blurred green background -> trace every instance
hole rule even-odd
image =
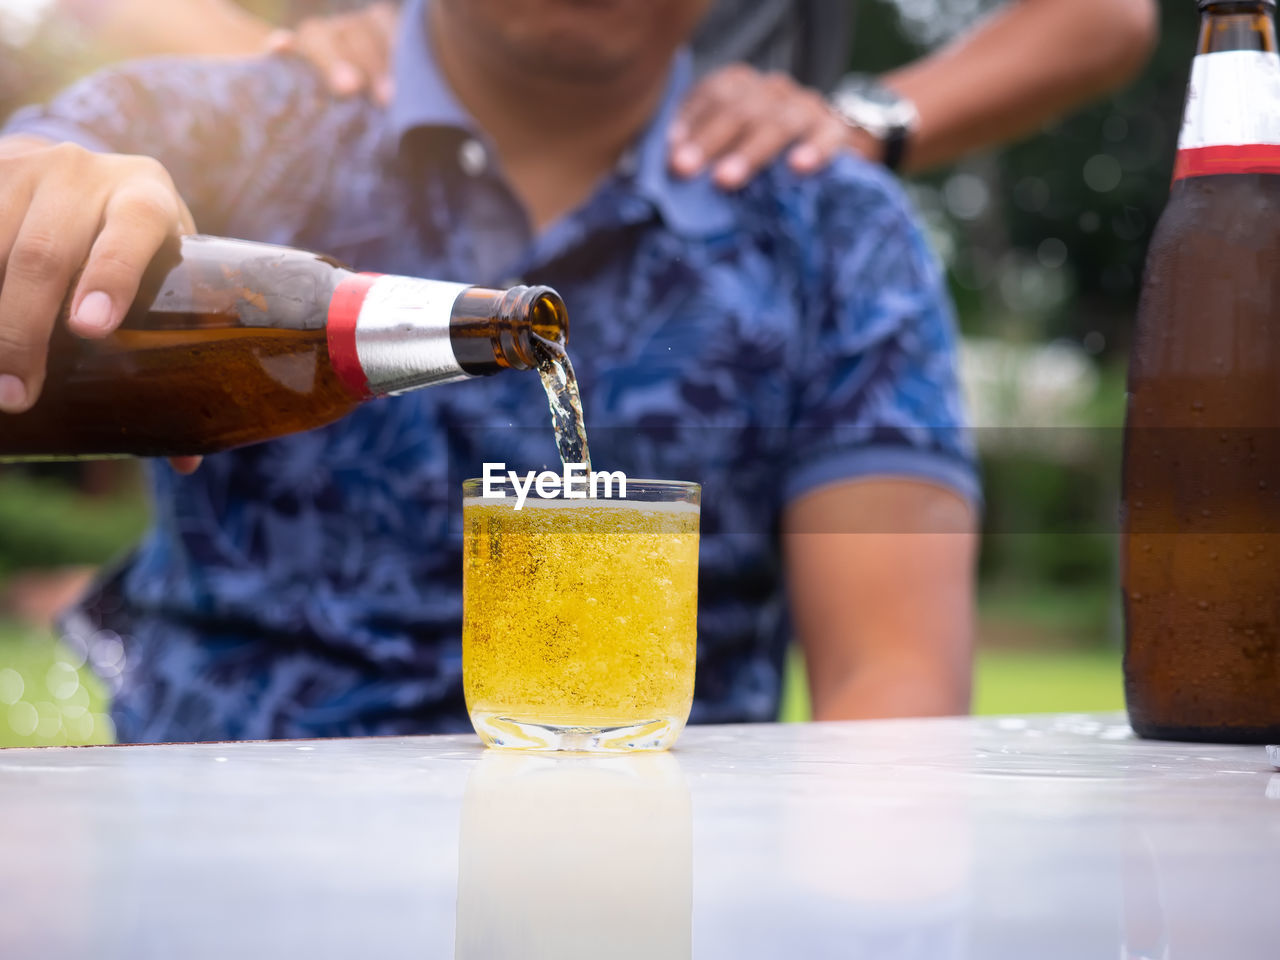
[[[1005,150],[975,157],[909,186],[949,276],[964,336],[963,375],[975,422],[986,487],[975,708],[980,713],[1101,710],[1122,708],[1115,533],[1124,370],[1146,243],[1165,200],[1196,27],[1195,4],[1182,0],[1161,4],[1163,37],[1144,76],[1122,93]],[[128,547],[145,524],[147,509],[134,465],[0,467],[0,745],[101,742],[111,738],[102,685],[40,625],[68,582],[57,571],[100,564]],[[89,66],[74,34],[45,16],[49,3],[0,1],[0,117],[20,103],[39,98]],[[945,42],[995,3],[991,0],[868,0],[861,2],[852,70],[878,72]],[[794,668],[788,676],[785,717],[800,720],[808,711],[802,672]]]

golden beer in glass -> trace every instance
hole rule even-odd
[[[497,484],[504,496],[485,498],[480,479],[464,483],[464,590],[463,657],[465,698],[473,725],[488,746],[549,750],[662,750],[672,745],[686,722],[692,702],[695,669],[700,489],[697,484],[627,480],[625,497],[577,499],[539,498],[532,489],[520,509],[509,481]]]

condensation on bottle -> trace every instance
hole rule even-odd
[[[1228,742],[1280,742],[1280,487],[1280,73],[1271,0],[1252,2],[1201,2],[1202,24],[1191,75],[1171,194],[1149,250],[1130,366],[1123,469],[1122,570],[1125,622],[1125,686],[1131,724],[1138,734],[1149,738]]]

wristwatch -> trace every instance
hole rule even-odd
[[[910,137],[919,124],[919,114],[915,105],[911,100],[887,87],[873,76],[853,74],[844,78],[832,96],[832,108],[848,123],[865,131],[881,143],[883,148],[882,164],[895,173],[902,165]]]

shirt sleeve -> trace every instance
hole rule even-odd
[[[820,229],[815,233],[815,278],[801,349],[792,425],[792,457],[783,492],[789,502],[823,485],[871,477],[904,477],[940,484],[978,505],[980,489],[959,386],[954,321],[944,281],[901,190],[888,175],[843,159],[818,200]]]

